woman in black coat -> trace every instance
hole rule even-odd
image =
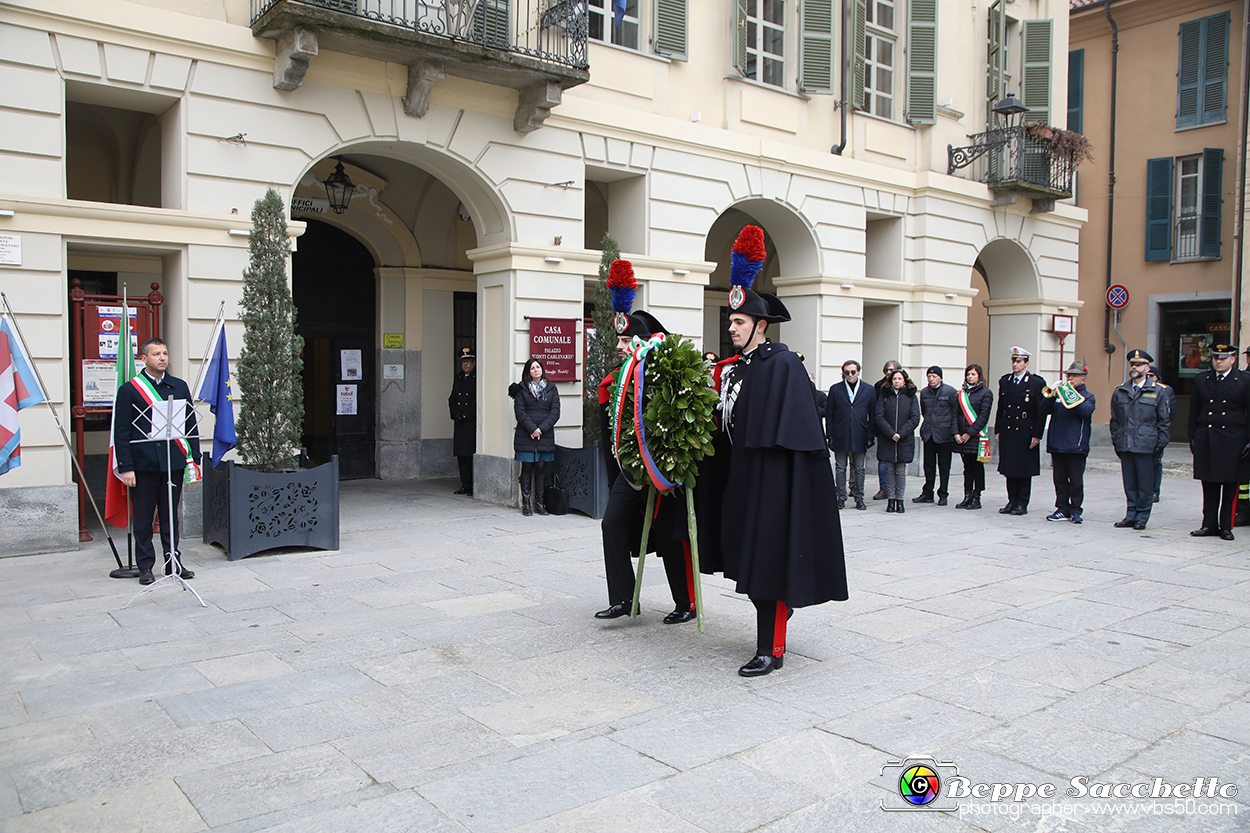
[[[960,454],[963,462],[965,496],[963,501],[954,507],[973,510],[982,508],[980,497],[985,488],[985,464],[978,459],[980,436],[992,414],[994,395],[985,385],[982,367],[978,364],[970,364],[965,371],[965,381],[961,388],[956,415],[956,429],[954,451]]]
[[[875,406],[875,425],[878,436],[877,459],[886,466],[887,512],[904,513],[906,466],[913,461],[915,448],[914,433],[920,422],[921,414],[915,386],[903,369],[896,369],[889,375],[889,385],[882,388]]]
[[[549,515],[543,503],[546,477],[545,472],[546,463],[554,460],[554,427],[560,416],[560,398],[554,384],[547,380],[544,367],[540,359],[530,358],[525,364],[520,382],[511,384],[509,394],[514,400],[514,408],[517,424],[514,439],[514,459],[522,463],[520,479],[522,514],[528,516],[536,512],[540,515]],[[534,507],[531,511],[531,494]]]

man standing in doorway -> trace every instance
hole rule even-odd
[[[921,425],[920,432],[923,443],[923,463],[925,482],[920,495],[913,499],[913,503],[934,503],[934,477],[940,472],[937,491],[938,505],[944,506],[948,505],[949,482],[956,414],[958,392],[951,386],[944,384],[941,367],[934,365],[927,370],[927,385],[920,393],[920,405],[924,421]]]
[[[875,391],[876,397],[880,398],[891,386],[893,373],[901,368],[901,363],[896,360],[889,360],[883,366],[883,378],[876,384]],[[887,499],[888,493],[886,486],[886,464],[882,461],[878,461],[879,490],[874,495],[873,500]]]
[[[450,416],[454,423],[453,454],[458,461],[461,486],[454,494],[473,496],[473,459],[476,449],[476,394],[475,357],[471,348],[466,347],[461,349],[460,362],[460,373],[456,374],[449,400]]]
[[[1166,447],[1170,433],[1171,413],[1163,388],[1146,377],[1153,357],[1139,349],[1128,353],[1129,380],[1112,392],[1110,430],[1115,450],[1120,459],[1127,508],[1125,517],[1113,525],[1118,528],[1145,529],[1151,513],[1154,484],[1153,466],[1155,457]]]
[[[1022,347],[1012,347],[1012,372],[1000,378],[995,423],[995,433],[999,448],[998,472],[1005,477],[1008,496],[1007,504],[999,510],[1000,514],[1025,515],[1031,494],[1031,480],[1040,473],[1040,440],[1044,433],[1045,417],[1040,408],[1041,393],[1046,384],[1042,377],[1030,373],[1028,369],[1031,354]]]
[[[837,494],[837,507],[843,509],[848,493],[854,500],[856,509],[866,510],[864,497],[866,454],[876,438],[871,422],[876,400],[876,390],[860,380],[860,363],[851,359],[842,365],[842,381],[832,386],[827,395],[825,411],[826,440],[835,457]]]
[[[158,513],[166,576],[172,573],[172,553],[176,552],[173,538],[177,538],[177,518],[186,467],[194,465],[200,454],[198,435],[190,392],[186,382],[168,373],[169,355],[165,342],[158,338],[148,338],[141,347],[141,357],[145,366],[134,378],[119,389],[115,400],[114,441],[118,477],[130,490],[133,513],[133,530],[140,584],[148,585],[154,582],[155,553],[152,541],[154,512]],[[151,408],[155,402],[183,399],[188,405],[184,429],[187,440],[142,442],[151,431]],[[194,573],[183,565],[178,551],[179,575],[184,580],[194,578]],[[174,519],[170,517],[170,489]]]
[[[1250,477],[1250,373],[1235,368],[1236,348],[1225,344],[1211,346],[1213,369],[1195,376],[1190,402],[1188,436],[1194,459],[1194,478],[1202,481],[1204,503],[1202,527],[1189,533],[1194,537],[1218,536],[1225,540],[1234,540],[1233,528],[1239,483]]]

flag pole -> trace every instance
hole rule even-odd
[[[30,358],[30,365],[34,372],[44,395],[44,401],[52,414],[82,483],[87,496],[101,524],[119,569],[124,569],[118,551],[96,502],[86,485],[86,476],[78,460],[58,412],[47,396],[47,387],[24,337],[15,315],[7,300],[7,295],[0,291],[0,300],[3,304],[4,310],[13,323],[14,330],[26,353]]]
[[[203,379],[203,375],[208,364],[210,353],[214,346],[218,325],[223,324],[224,314],[224,307],[225,301],[222,300],[212,329],[210,332],[209,341],[204,351],[195,384],[191,389],[193,403],[195,400],[195,396],[198,392]]]
[[[127,566],[110,572],[110,578],[138,578],[140,573],[134,562],[133,523],[133,510],[129,488],[125,488],[126,503],[127,533]],[[127,354],[129,354],[130,334],[127,288],[123,282],[122,288],[123,294],[122,319]],[[108,477],[113,476],[110,463],[110,470],[106,475],[106,482]],[[115,420],[110,420],[110,433],[112,430],[112,425]],[[123,339],[119,338],[119,353]],[[114,409],[116,406],[116,391],[115,393]]]

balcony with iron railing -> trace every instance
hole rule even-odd
[[[409,71],[404,107],[410,115],[422,117],[428,107],[430,89],[447,74],[519,90],[518,107],[514,126],[520,133],[538,129],[552,108],[560,103],[563,90],[588,81],[588,20],[585,0],[251,0],[251,28],[254,35],[276,41],[274,89],[293,90],[300,86],[310,61],[323,49],[407,66]]]
[[[971,178],[987,185],[995,194],[995,203],[1000,204],[1014,202],[1017,195],[1032,198],[1034,213],[1053,210],[1055,200],[1071,198],[1074,172],[1080,160],[1081,151],[1066,147],[1053,139],[1059,129],[1033,125],[1016,125],[991,130],[969,136],[972,144],[962,147],[948,146],[948,175],[962,168],[970,168]]]

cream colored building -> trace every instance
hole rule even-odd
[[[609,230],[639,274],[639,301],[669,327],[721,352],[728,246],[748,221],[765,228],[770,255],[760,286],[777,291],[794,315],[772,335],[802,352],[822,388],[838,381],[843,360],[862,359],[870,380],[884,361],[896,357],[915,375],[938,363],[953,382],[970,360],[1004,374],[1013,343],[1035,351],[1034,369],[1054,376],[1059,360],[1050,314],[1079,314],[1077,240],[1085,212],[1048,193],[1002,181],[988,188],[985,159],[948,174],[949,147],[975,147],[1001,93],[1022,95],[1033,119],[1060,123],[1066,106],[1067,4],[1051,0],[975,3],[968,0],[848,0],[847,7],[823,0],[630,0],[620,28],[606,0],[481,0],[18,0],[0,7],[0,237],[20,240],[20,261],[0,264],[0,279],[63,413],[70,408],[68,281],[133,295],[160,284],[164,333],[178,374],[193,379],[217,309],[224,300],[232,352],[242,345],[237,316],[251,205],[270,186],[291,206],[292,281],[306,340],[309,454],[340,453],[346,474],[388,479],[450,475],[452,425],[445,405],[459,345],[479,353],[478,499],[511,501],[513,420],[505,390],[529,354],[529,317],[582,319],[603,233]],[[23,411],[24,465],[0,481],[9,500],[72,500],[71,462],[46,412]],[[343,349],[362,349],[361,413],[347,429],[330,408]],[[557,441],[580,446],[581,382],[567,382]],[[356,189],[344,214],[328,211],[323,183],[340,160]],[[88,453],[102,454],[107,435],[88,433]]]

